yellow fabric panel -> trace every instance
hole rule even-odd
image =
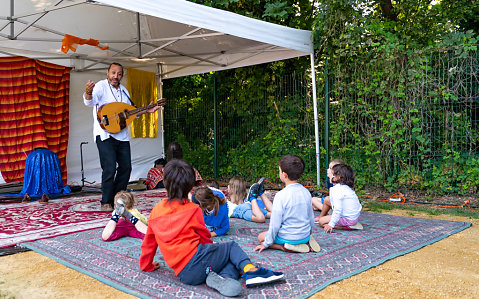
[[[127,83],[126,85],[132,100],[138,108],[149,105],[152,101],[156,102],[157,96],[157,86],[155,73],[139,70],[132,68],[127,68]],[[131,127],[132,137],[135,138],[156,138],[157,134],[158,112],[153,113],[146,113],[135,119],[132,123]]]

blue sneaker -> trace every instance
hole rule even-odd
[[[247,202],[251,201],[252,199],[257,198],[262,194],[264,193],[264,182],[265,178],[263,176],[258,182],[251,185],[249,191],[248,190],[248,195],[246,201]]]
[[[265,179],[263,176],[257,183],[259,186],[258,192],[258,196],[262,195],[265,191],[264,184]]]
[[[280,280],[285,276],[282,272],[275,272],[265,268],[261,267],[258,270],[245,272],[243,276],[245,277],[246,285],[248,287],[255,286],[261,284],[269,283]]]

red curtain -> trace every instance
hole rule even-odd
[[[37,147],[44,147],[58,154],[64,184],[66,184],[67,176],[66,157],[68,144],[69,122],[69,100],[70,68],[56,65],[24,57],[5,57],[0,59],[0,170],[5,182],[23,181],[26,156]]]

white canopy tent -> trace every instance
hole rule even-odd
[[[101,181],[101,173],[97,152],[92,140],[91,108],[85,107],[82,101],[82,93],[86,80],[103,80],[108,65],[115,60],[125,66],[155,72],[159,79],[159,87],[161,96],[161,80],[171,78],[207,72],[224,70],[309,55],[314,70],[313,45],[310,31],[295,29],[262,21],[182,0],[33,0],[1,0],[0,13],[0,56],[24,56],[66,66],[72,67],[70,98],[70,134],[67,161],[69,183],[79,183],[81,179],[80,142],[90,142],[83,146],[83,159],[86,178],[90,181]],[[131,141],[133,170],[131,180],[144,177],[156,158],[164,152],[162,128],[157,139],[136,138]],[[85,39],[91,38],[99,41],[101,46],[110,46],[107,51],[88,45],[79,46],[76,52],[61,53],[61,46],[65,33]],[[312,73],[316,144],[317,180],[319,185],[319,141],[314,71]]]

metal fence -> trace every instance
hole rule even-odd
[[[221,72],[211,77],[209,87],[200,91],[193,89],[180,93],[172,89],[165,88],[165,95],[168,99],[168,104],[165,108],[165,144],[177,140],[183,147],[184,157],[206,177],[228,178],[238,174],[249,181],[265,175],[272,180],[278,177],[277,162],[281,156],[289,152],[300,154],[307,164],[306,177],[312,177],[316,170],[314,140],[313,109],[310,78],[300,74],[290,74],[280,77],[274,77],[262,86],[245,83],[238,87],[239,92],[223,89]],[[252,102],[248,97],[255,97]]]
[[[354,167],[359,187],[370,185],[392,188],[425,188],[439,192],[477,192],[479,185],[478,131],[479,119],[479,64],[477,51],[461,52],[454,50],[443,50],[398,60],[395,66],[395,76],[384,72],[380,63],[353,67],[344,72],[338,66],[329,65],[329,72],[322,67],[318,68],[318,104],[322,170],[330,159],[341,158]],[[165,109],[165,144],[175,140],[183,145],[185,158],[206,177],[228,177],[239,175],[250,180],[266,175],[270,179],[277,178],[277,161],[283,154],[293,153],[303,156],[308,167],[303,178],[315,181],[316,171],[313,113],[310,80],[307,75],[291,74],[272,79],[263,86],[243,84],[234,89],[223,89],[222,73],[213,74],[207,88],[191,89],[181,93],[164,88],[168,103]],[[255,101],[248,101],[247,96],[253,97]]]
[[[361,185],[378,185],[393,189],[400,187],[415,188],[424,188],[433,192],[477,192],[479,186],[478,151],[479,65],[477,51],[465,52],[454,49],[430,52],[413,55],[397,61],[393,67],[395,76],[384,71],[385,67],[378,63],[351,69],[339,76],[332,69],[334,76],[330,101],[331,111],[331,157],[340,157],[352,165]]]

